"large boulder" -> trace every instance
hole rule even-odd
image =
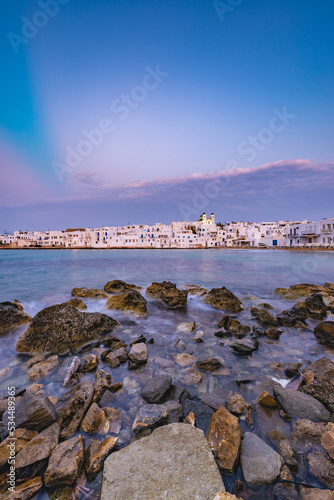
[[[281,468],[283,464],[283,460],[281,456],[268,445],[259,437],[255,433],[246,432],[241,444],[241,467],[246,483],[251,486],[259,486],[272,483],[277,479],[280,474]]]
[[[112,296],[109,298],[105,306],[106,309],[113,309],[133,312],[139,316],[147,316],[147,301],[137,290],[131,290],[114,296]]]
[[[107,298],[108,294],[103,290],[99,289],[95,289],[84,287],[80,288],[73,288],[70,294],[74,297],[89,298],[100,299]]]
[[[93,384],[89,381],[83,381],[71,388],[62,396],[58,400],[55,407],[57,418],[61,431],[60,435],[61,439],[68,439],[77,431],[86,412],[91,402],[94,391]]]
[[[327,307],[325,303],[321,294],[317,293],[318,294],[313,294],[305,299],[304,301],[299,304],[297,304],[297,306],[299,305],[306,308],[310,316],[311,317],[317,319],[323,319],[327,314]]]
[[[118,324],[114,319],[106,315],[99,313],[89,313],[81,312],[71,305],[65,304],[54,305],[42,310],[33,318],[29,327],[19,338],[16,346],[17,352],[34,353],[50,352],[61,353],[93,340],[101,340],[107,334],[113,331]]]
[[[314,330],[317,338],[321,344],[324,344],[333,347],[334,345],[334,321],[326,321],[317,325]]]
[[[175,423],[156,429],[150,436],[135,442],[119,451],[112,453],[105,463],[103,477],[101,500],[108,500],[113,497],[119,500],[128,500],[132,498],[143,499],[165,499],[167,491],[169,499],[191,499],[212,500],[218,491],[225,491],[225,488],[212,454],[203,432],[190,425],[179,423]]]
[[[212,418],[207,436],[208,442],[220,468],[225,472],[232,473],[239,456],[241,440],[241,430],[238,422],[238,418],[234,416],[222,405],[215,413]]]
[[[120,294],[131,290],[135,290],[140,288],[135,285],[131,284],[129,284],[121,280],[114,280],[107,282],[103,290],[109,294]]]
[[[187,299],[188,291],[184,290],[179,290],[174,283],[164,281],[163,283],[154,282],[147,288],[146,293],[147,297],[159,300],[162,304],[171,309],[175,309],[184,308],[187,304]]]
[[[53,424],[55,421],[55,410],[48,398],[43,395],[38,395],[28,391],[26,391],[22,398],[16,403],[15,412],[15,424],[16,428],[23,427],[23,428],[37,431],[41,431]],[[9,410],[4,413],[2,422],[4,428],[8,428]]]
[[[17,327],[30,321],[31,317],[24,313],[22,306],[16,302],[12,303],[7,301],[8,302],[0,302],[0,333],[4,332],[13,328]]]
[[[291,416],[303,419],[307,419],[315,421],[331,421],[331,415],[323,405],[316,399],[308,395],[298,391],[284,388],[278,385],[274,385],[274,393],[275,397],[282,407],[285,412]]]
[[[271,326],[276,326],[278,325],[278,321],[276,317],[274,315],[264,308],[263,309],[255,308],[251,308],[251,314],[255,317],[256,317],[259,322],[264,325]]]
[[[240,312],[242,309],[242,304],[239,298],[235,296],[232,292],[225,287],[219,288],[213,288],[209,293],[204,296],[203,301],[208,304],[217,308],[233,312]]]

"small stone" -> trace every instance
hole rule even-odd
[[[255,349],[256,351],[256,347],[250,340],[246,339],[240,339],[242,340],[238,340],[232,341],[229,345],[229,346],[233,351],[235,354],[240,355],[247,355],[251,354]]]
[[[194,331],[195,329],[195,323],[194,321],[192,322],[186,322],[180,323],[177,327],[176,332],[179,333],[190,333]]]
[[[246,403],[243,397],[239,393],[235,393],[229,397],[227,406],[229,411],[233,414],[237,416],[239,416],[243,414],[246,408]]]
[[[287,439],[285,439],[280,441],[277,447],[277,449],[278,453],[282,456],[285,464],[286,465],[292,470],[297,471],[298,469],[298,463],[296,457],[296,453],[294,449]]]
[[[83,356],[83,360],[84,364],[82,368],[82,369],[84,372],[88,372],[93,370],[97,367],[98,363],[98,355],[96,354],[87,354]]]
[[[84,463],[86,472],[88,474],[95,474],[100,471],[102,467],[105,460],[117,443],[119,438],[117,437],[111,437],[102,442],[98,440],[93,440],[90,444],[86,451]]]
[[[267,432],[267,436],[270,441],[276,446],[283,440],[286,440],[286,436],[280,431],[277,429],[272,429]]]
[[[105,360],[112,368],[115,368],[119,366],[120,365],[120,361],[119,360],[115,354],[115,353],[111,351],[106,357]]]
[[[201,370],[208,371],[213,371],[217,370],[223,366],[221,362],[218,358],[214,357],[207,357],[201,359],[196,362],[196,366]]]
[[[116,410],[115,408],[111,407],[104,407],[103,410],[107,419],[108,419],[109,423],[109,432],[115,434],[119,434],[120,431],[122,426],[122,416],[120,410]]]
[[[297,362],[295,363],[285,363],[284,366],[285,373],[287,377],[291,378],[298,374],[300,369],[302,365],[302,363]]]
[[[34,380],[38,380],[42,378],[46,377],[56,370],[56,369],[59,365],[58,356],[56,355],[57,356],[52,356],[46,360],[35,364],[28,370],[28,375],[29,379]]]
[[[332,430],[324,433],[321,438],[321,443],[323,447],[329,456],[334,460],[334,430]]]
[[[142,389],[141,388],[140,395],[149,403],[161,403],[168,392],[171,386],[172,382],[172,378],[168,375],[155,375],[152,379],[148,381]]]
[[[127,350],[123,347],[114,351],[114,354],[118,359],[120,363],[125,363],[128,359],[128,354]]]
[[[92,402],[98,402],[103,395],[105,391],[111,384],[113,379],[112,378],[110,374],[101,369],[96,372],[95,379],[93,386],[94,391],[93,395]]]
[[[196,424],[196,420],[195,415],[193,412],[190,412],[187,416],[184,421],[184,423],[189,424],[193,426],[197,425]]]
[[[177,354],[173,356],[174,359],[176,363],[183,367],[191,366],[195,364],[196,362],[196,358],[193,356],[187,353],[180,353],[182,354]]]
[[[65,388],[68,385],[72,377],[76,372],[80,366],[81,363],[79,358],[76,356],[68,358],[67,358],[62,365],[56,376],[56,380],[61,382]]]
[[[179,340],[175,343],[174,347],[180,352],[184,351],[186,349],[186,345],[184,341],[181,339],[177,339]]]
[[[129,353],[129,358],[132,363],[136,366],[138,365],[142,365],[147,363],[148,356],[148,352],[147,347],[145,343],[139,343],[133,345]]]
[[[271,408],[277,408],[278,406],[277,402],[274,399],[267,391],[265,391],[258,397],[257,402],[257,403],[264,407]]]
[[[94,402],[90,407],[86,414],[81,423],[81,427],[82,431],[88,434],[93,434],[99,432],[103,428],[105,424],[106,418],[104,411]]]
[[[201,372],[200,372],[194,368],[193,368],[188,371],[184,372],[182,380],[183,382],[186,386],[197,386],[202,380],[202,376]]]
[[[15,467],[18,469],[26,467],[44,459],[48,458],[57,445],[58,443],[60,429],[58,424],[56,423],[51,426],[39,434],[26,444],[26,446],[20,451],[16,457]]]

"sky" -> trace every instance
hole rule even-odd
[[[185,0],[153,1],[143,0],[17,0],[3,4],[0,22],[0,54],[2,65],[0,84],[0,233],[6,230],[112,226],[130,223],[150,223],[197,219],[203,211],[214,212],[219,221],[314,220],[334,215],[334,29],[334,3],[330,0],[229,0],[223,1]]]

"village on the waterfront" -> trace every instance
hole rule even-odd
[[[197,221],[189,222],[174,222],[170,225],[159,223],[153,225],[141,224],[114,227],[86,228],[69,228],[65,230],[29,231],[18,230],[11,234],[0,234],[0,247],[15,248],[105,248],[177,248],[186,249],[227,247],[284,248],[304,247],[334,249],[334,217],[324,219],[317,221],[285,221],[256,223],[252,222],[216,222],[214,212],[209,217],[204,212]]]

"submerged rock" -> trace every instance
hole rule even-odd
[[[139,394],[149,403],[162,403],[164,398],[167,394],[171,387],[172,382],[172,378],[168,375],[156,375],[144,385]]]
[[[258,319],[259,322],[264,325],[272,326],[276,326],[278,325],[278,321],[276,317],[266,309],[251,308],[251,314]]]
[[[321,344],[324,344],[330,346],[334,346],[334,321],[326,321],[317,325],[314,330],[317,338]]]
[[[328,488],[334,489],[334,461],[325,453],[316,451],[308,454],[309,468],[310,472]]]
[[[35,353],[50,352],[60,353],[75,347],[96,339],[102,339],[107,334],[114,330],[118,322],[106,315],[99,313],[84,313],[67,304],[61,304],[48,307],[42,310],[33,318],[29,327],[18,339],[16,347],[17,352]]]
[[[187,299],[188,291],[182,290],[177,289],[176,285],[170,282],[163,281],[162,283],[154,282],[148,287],[146,291],[146,295],[151,298],[156,299],[160,301],[169,308],[173,309],[184,308],[187,304]]]
[[[207,436],[208,442],[219,466],[223,471],[232,473],[239,455],[241,440],[241,430],[239,426],[238,419],[234,416],[222,405],[214,414],[211,421]]]
[[[59,365],[58,356],[57,355],[53,356],[52,356],[46,360],[36,363],[29,369],[27,374],[29,379],[34,380],[38,380],[42,378],[46,377],[56,370],[57,369]]]
[[[85,456],[84,464],[85,468],[87,474],[95,474],[100,471],[102,467],[105,460],[117,443],[119,438],[117,437],[110,437],[102,442],[98,440],[92,440],[89,446],[86,451]]]
[[[123,293],[127,291],[139,289],[140,288],[135,285],[131,284],[129,284],[121,280],[114,280],[107,282],[103,290],[109,294],[119,294]]]
[[[108,294],[104,291],[100,289],[95,289],[84,287],[80,288],[73,288],[71,292],[72,297],[91,298],[101,299],[109,297],[108,296]]]
[[[4,302],[0,302],[0,333],[4,332],[13,328],[17,327],[30,321],[31,317],[24,312],[22,306],[18,303]]]
[[[240,355],[248,355],[252,353],[253,351],[257,349],[257,348],[254,344],[254,343],[247,339],[240,339],[242,340],[237,340],[230,342],[229,346],[233,351],[235,354]]]
[[[180,423],[175,423],[156,429],[150,436],[135,442],[123,449],[111,454],[105,463],[104,468],[101,500],[107,500],[111,498],[117,498],[117,500],[128,500],[132,498],[152,499],[165,498],[166,490],[170,499],[191,499],[212,500],[218,491],[225,491],[224,485],[207,442],[202,432],[191,425]]]
[[[140,316],[147,316],[147,301],[137,290],[131,290],[114,296],[112,296],[109,298],[105,306],[106,309],[113,309],[133,312]]]
[[[206,303],[219,309],[222,309],[233,312],[242,312],[242,304],[240,299],[229,290],[225,286],[220,288],[213,288],[209,293],[204,296],[203,301]]]
[[[292,417],[303,418],[316,421],[331,421],[331,415],[319,401],[308,395],[295,390],[287,389],[275,384],[274,389],[275,397],[278,401],[286,413]]]
[[[76,356],[72,356],[74,357],[66,358],[56,376],[56,380],[62,383],[62,384],[65,388],[69,383],[72,377],[77,371],[79,368],[81,363],[79,358]]]
[[[326,490],[315,488],[300,487],[300,500],[334,500],[334,491]]]
[[[206,358],[202,358],[196,362],[196,365],[198,369],[205,371],[214,371],[220,369],[223,365],[219,359],[215,357],[204,357]]]
[[[84,459],[85,440],[83,436],[79,435],[60,444],[55,448],[50,457],[48,466],[44,476],[44,481],[46,486],[65,485],[69,485],[74,484],[77,478],[80,474]]]
[[[269,446],[259,437],[255,433],[246,432],[241,444],[241,467],[246,483],[251,486],[259,486],[271,483],[277,479],[280,473],[283,462],[282,457]]]

